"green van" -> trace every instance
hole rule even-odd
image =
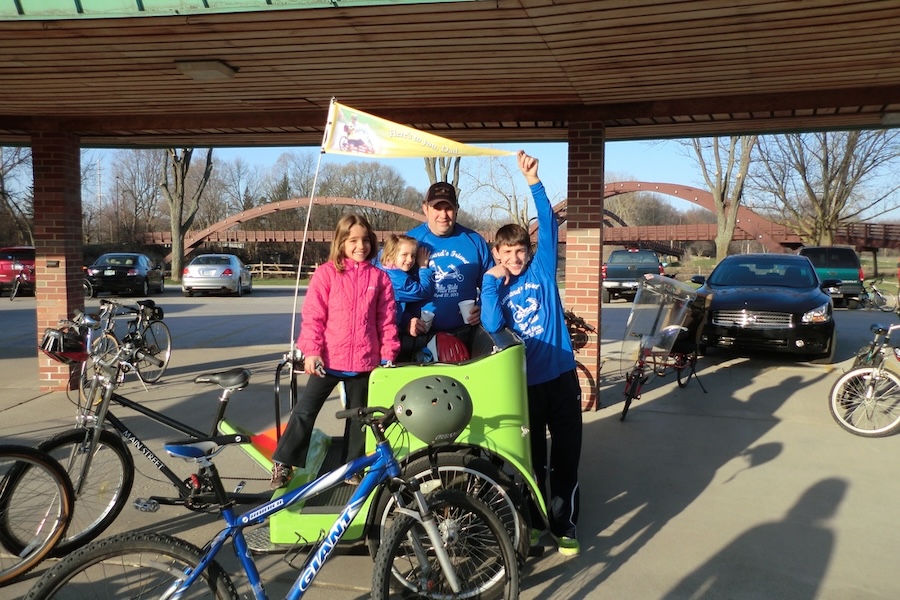
[[[820,280],[835,278],[842,280],[842,284],[839,289],[830,291],[835,304],[845,306],[851,301],[857,301],[862,290],[864,275],[859,258],[853,248],[832,246],[802,247],[797,253],[805,256],[811,261],[818,275]]]

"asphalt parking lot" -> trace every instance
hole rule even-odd
[[[579,528],[583,551],[579,557],[564,560],[550,546],[542,557],[529,559],[522,583],[522,598],[790,598],[896,598],[900,585],[893,576],[896,542],[889,502],[900,494],[900,481],[893,476],[900,438],[866,439],[851,436],[833,423],[826,407],[828,390],[856,349],[869,341],[869,323],[897,321],[895,315],[839,309],[837,363],[823,367],[772,355],[745,357],[714,350],[697,365],[706,393],[694,382],[679,390],[672,377],[649,381],[644,397],[634,403],[625,422],[619,421],[622,381],[615,354],[630,304],[618,301],[604,306],[601,333],[605,361],[599,382],[604,409],[584,413],[585,442],[581,460],[582,507]],[[145,390],[135,381],[126,382],[122,393],[205,428],[212,413],[216,392],[190,383],[197,373],[244,364],[253,372],[252,384],[233,400],[228,412],[247,426],[259,430],[271,423],[275,365],[289,346],[293,290],[256,287],[252,296],[183,298],[175,289],[153,298],[165,309],[174,344],[171,367],[160,383]],[[37,391],[33,298],[0,301],[0,439],[32,444],[70,426],[74,412],[62,393],[44,394]],[[367,598],[372,561],[355,547],[346,547],[325,568],[308,598]],[[161,531],[202,543],[216,530],[214,518],[169,506],[149,515],[126,508],[108,533],[138,529]],[[260,560],[270,598],[282,597],[295,574],[278,556]],[[122,415],[156,449],[173,434],[138,415]],[[166,485],[138,458],[134,496],[165,492]],[[235,477],[257,477],[247,485],[265,486],[265,475],[237,453],[225,463]],[[31,578],[0,590],[0,597],[19,598],[32,582]],[[326,431],[335,424],[329,415],[337,400],[319,418]]]

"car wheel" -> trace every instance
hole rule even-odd
[[[149,286],[148,282],[145,278],[141,285],[141,290],[140,295],[144,296],[148,296],[149,294]]]
[[[248,286],[246,292],[248,295],[252,294],[253,288],[253,283],[252,276],[248,281]]]
[[[165,290],[165,278],[161,279],[160,284],[158,287],[157,291],[159,294],[163,294]]]
[[[234,294],[235,296],[240,297],[243,295],[243,285],[239,278],[237,283],[236,290]]]
[[[609,291],[605,288],[601,290],[601,297],[602,303],[610,303],[611,299],[611,296]]]
[[[192,295],[194,295],[192,291],[183,291],[183,296],[189,298],[194,296]]]

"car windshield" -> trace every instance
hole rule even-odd
[[[731,261],[721,264],[711,275],[709,281],[710,285],[729,286],[768,286],[785,287],[801,289],[815,287],[816,283],[812,267],[807,264],[801,264],[794,261],[788,262],[775,259],[761,259],[746,261]]]
[[[632,264],[636,263],[651,264],[658,264],[658,258],[654,253],[648,252],[618,252],[610,255],[608,262],[608,264],[617,264],[621,263]]]
[[[113,255],[109,255],[107,256],[102,256],[98,259],[97,264],[99,266],[134,266],[136,262],[135,256]]]

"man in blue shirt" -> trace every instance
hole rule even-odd
[[[581,549],[575,532],[579,509],[578,467],[582,441],[581,391],[576,372],[576,363],[557,283],[558,224],[549,199],[537,175],[538,161],[519,150],[518,165],[530,187],[538,213],[538,237],[536,254],[532,257],[529,232],[519,224],[505,225],[498,230],[492,251],[497,264],[484,275],[482,287],[482,325],[492,333],[507,325],[525,341],[526,363],[533,466],[549,513],[550,531],[557,538],[559,552],[564,555],[577,555]],[[548,430],[550,435],[549,466],[546,437]],[[533,509],[533,523],[539,517]],[[546,485],[549,471],[549,491]]]
[[[480,307],[477,303],[468,320],[464,322],[458,304],[464,300],[478,300],[479,289],[484,273],[494,265],[488,244],[480,234],[457,223],[458,203],[455,189],[451,183],[439,182],[430,186],[423,202],[423,212],[427,221],[407,233],[430,252],[429,266],[434,270],[434,291],[431,299],[418,305],[419,310],[430,310],[435,316],[430,331],[448,331],[463,335],[470,326],[480,323]],[[410,334],[417,335],[425,333],[426,328],[419,318],[413,318],[411,324]],[[467,335],[460,336],[467,340]]]

